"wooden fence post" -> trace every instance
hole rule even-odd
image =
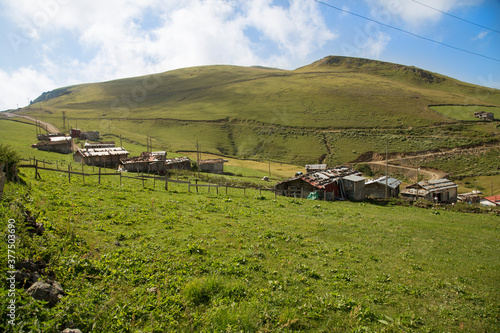
[[[119,175],[120,183],[120,187],[122,187],[122,173],[120,170]]]
[[[84,170],[84,166],[82,163],[82,183],[85,184],[85,177]]]
[[[208,193],[210,193],[210,182],[208,182]]]
[[[219,190],[218,192],[219,187],[220,186],[216,185],[216,193],[218,196],[219,192],[218,194]]]
[[[165,190],[168,191],[168,178],[169,177],[165,176]]]
[[[198,189],[198,185],[197,187],[198,183],[198,179],[195,179],[196,189],[197,194],[199,190]]]
[[[190,191],[191,183],[189,179],[188,184],[188,193],[190,193]]]
[[[99,166],[98,182],[99,186],[101,183],[101,166]]]
[[[68,163],[68,180],[70,184],[71,182],[71,173],[70,166]]]

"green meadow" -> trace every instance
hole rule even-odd
[[[34,180],[33,169],[23,169],[22,177],[27,185],[8,184],[0,208],[1,221],[5,229],[8,218],[18,221],[16,259],[47,262],[43,277],[60,281],[67,295],[52,309],[27,295],[22,288],[17,289],[16,332],[58,332],[71,324],[85,332],[253,332],[261,331],[301,332],[442,332],[447,331],[494,332],[499,324],[499,233],[498,216],[400,206],[396,203],[383,205],[343,202],[320,202],[279,197],[267,192],[231,189],[227,195],[205,190],[188,193],[185,184],[171,184],[168,191],[148,183],[144,189],[140,181],[125,179],[121,188],[116,177],[106,177],[99,186],[95,177],[79,182],[76,175],[69,184],[66,175],[41,170],[42,180]],[[31,235],[22,225],[23,215],[28,209],[47,230],[42,236]],[[1,313],[6,310],[6,290],[2,289]],[[12,329],[3,321],[1,325],[5,331]]]
[[[100,185],[96,176],[88,177],[73,175],[69,183],[67,174],[40,170],[41,179],[35,179],[33,169],[21,168],[20,178],[25,184],[7,183],[0,207],[0,220],[4,231],[10,218],[16,220],[16,261],[29,260],[47,264],[40,278],[59,281],[67,295],[53,308],[28,296],[20,284],[16,290],[16,327],[11,327],[5,319],[0,324],[0,331],[57,333],[67,327],[77,327],[83,332],[439,332],[494,332],[499,325],[500,305],[499,277],[500,265],[498,238],[500,234],[497,213],[485,211],[481,214],[461,213],[466,207],[460,204],[446,209],[422,209],[397,201],[382,203],[325,202],[276,197],[272,192],[229,188],[228,191],[203,188],[187,190],[187,185],[170,183],[166,192],[162,183],[123,178],[121,187],[117,176],[102,177]],[[71,156],[37,151],[29,147],[34,137],[32,124],[1,120],[2,142],[23,154],[65,165],[71,162]],[[267,173],[268,163],[230,159],[228,171],[234,175],[203,177],[199,182],[242,182],[266,185],[258,180]],[[22,224],[27,210],[46,228],[42,236],[34,235]],[[273,182],[293,173],[299,167],[271,162]],[[8,288],[0,290],[0,316],[7,318]],[[123,140],[134,151],[144,150],[144,145]],[[494,178],[482,178],[485,187]],[[177,174],[180,179],[197,175]],[[471,186],[471,180],[464,178],[465,186]],[[91,167],[83,167],[90,174]],[[4,265],[4,276],[9,269]]]

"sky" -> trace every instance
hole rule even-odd
[[[163,72],[180,68],[215,64],[250,66],[258,65],[292,70],[330,55],[361,57],[418,67],[467,82],[500,89],[500,0],[288,0],[11,0],[0,0],[0,111],[25,106],[45,91],[75,84],[106,81],[116,79]]]

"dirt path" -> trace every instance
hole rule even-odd
[[[499,145],[494,145],[492,146],[465,148],[460,149],[458,148],[446,151],[435,152],[429,153],[424,153],[417,155],[404,156],[396,158],[388,159],[388,166],[392,168],[397,168],[405,170],[409,170],[417,174],[417,168],[391,164],[391,162],[396,162],[400,163],[406,160],[438,156],[453,155],[475,151],[486,151],[490,149],[499,148]],[[448,174],[443,171],[419,168],[418,172],[419,174],[426,175],[429,180],[434,180],[443,178]],[[383,160],[378,160],[376,161],[364,162],[367,164],[374,164],[385,167],[387,161]]]
[[[42,128],[46,129],[47,132],[52,133],[60,133],[60,131],[58,128],[51,124],[43,121],[38,120],[29,116],[16,114],[14,113],[3,112],[2,115],[4,115],[10,118],[13,117],[17,117],[26,119],[32,121],[32,122],[40,124]]]
[[[447,174],[445,172],[437,170],[429,170],[420,168],[418,171],[417,168],[416,168],[401,166],[400,165],[388,164],[388,167],[392,168],[396,168],[411,171],[415,173],[416,176],[417,172],[420,174],[425,175],[428,180],[435,180],[444,178]],[[365,162],[365,164],[374,164],[379,165],[385,167],[387,162],[383,161],[374,161],[372,162]]]

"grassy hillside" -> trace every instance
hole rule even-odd
[[[411,136],[416,139],[409,145],[391,145],[391,151],[416,151],[443,147],[476,144],[498,139],[498,129],[492,137],[485,128],[475,128],[472,137],[469,129],[462,128],[440,140],[432,139],[436,127],[459,122],[448,112],[440,113],[433,105],[488,105],[500,108],[500,91],[472,85],[416,68],[358,58],[328,57],[312,64],[292,71],[257,67],[207,66],[181,69],[142,77],[68,87],[44,95],[23,112],[55,124],[60,128],[78,127],[119,135],[138,142],[145,142],[147,135],[152,135],[158,146],[171,150],[193,150],[198,139],[207,152],[242,158],[266,159],[269,155],[275,159],[293,163],[314,163],[325,153],[332,163],[343,163],[353,160],[365,151],[380,150],[388,137],[396,135],[395,144]],[[362,133],[355,141],[344,138]],[[413,134],[415,129],[421,133],[417,139]],[[67,116],[63,125],[63,110]]]
[[[66,176],[42,171],[42,180],[35,180],[32,171],[25,169],[23,176],[28,186],[9,184],[0,207],[0,220],[4,229],[9,218],[17,221],[16,261],[28,259],[48,264],[41,277],[59,280],[67,295],[53,309],[32,299],[21,288],[17,289],[16,332],[58,332],[69,325],[87,332],[175,332],[210,331],[239,332],[275,331],[329,332],[472,331],[493,332],[499,325],[500,299],[498,273],[500,269],[498,237],[499,233],[498,217],[397,206],[381,206],[362,203],[336,202],[328,203],[282,198],[247,191],[246,197],[236,190],[227,195],[188,193],[183,186],[172,184],[168,192],[150,185],[144,190],[140,182],[128,180],[119,188],[117,178],[105,178],[101,184],[89,177],[83,186],[75,178],[69,185]],[[28,209],[47,229],[42,236],[30,235],[21,222]],[[6,288],[1,288],[0,312],[5,319],[8,299]],[[4,331],[11,329],[5,320],[1,324]]]

